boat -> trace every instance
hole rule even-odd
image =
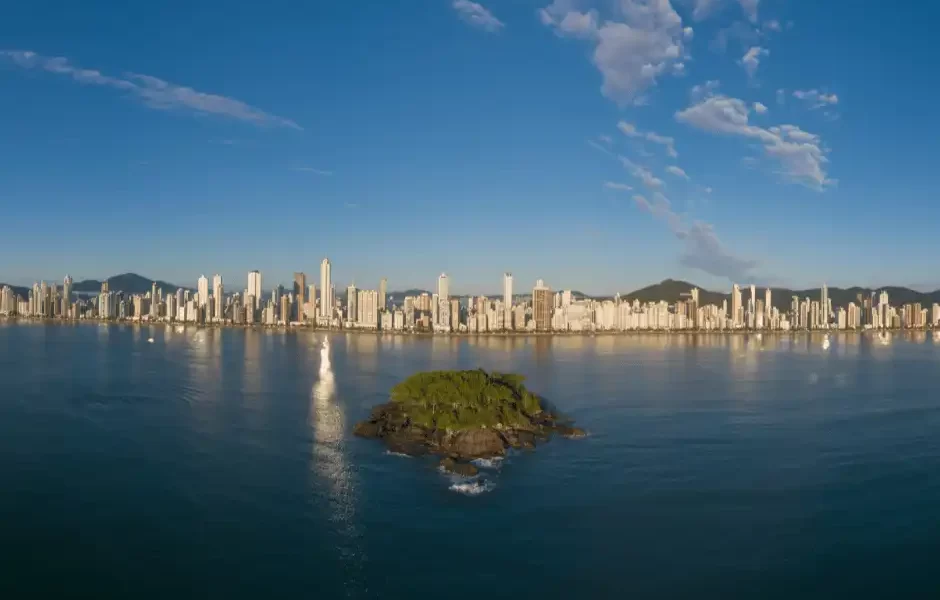
[[[822,345],[822,349],[824,350],[828,350],[830,346],[830,339],[828,334],[826,334],[823,340]]]
[[[150,337],[152,338],[148,338],[148,343],[154,343],[154,338]]]

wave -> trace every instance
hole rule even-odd
[[[386,450],[384,455],[406,458],[411,458],[413,457],[409,455],[404,453],[396,452],[390,450]]]
[[[473,480],[475,481],[459,482],[454,483],[447,488],[452,491],[466,495],[474,496],[491,491],[497,486],[492,481],[486,480]]]
[[[471,463],[479,468],[490,469],[499,469],[502,465],[504,458],[502,457],[494,457],[490,458],[478,458],[471,461]]]

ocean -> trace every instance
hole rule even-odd
[[[888,341],[873,335],[833,334],[826,350],[819,335],[614,335],[549,337],[435,337],[90,324],[42,324],[4,321],[0,331],[0,598],[475,598],[841,598],[940,597],[940,411],[940,342],[927,333],[894,334]],[[525,374],[529,386],[591,433],[584,440],[559,440],[485,465],[477,479],[456,479],[437,470],[435,460],[390,455],[380,442],[352,437],[351,430],[396,382],[421,369],[481,368]]]

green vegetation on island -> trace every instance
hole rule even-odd
[[[392,388],[390,402],[376,407],[368,420],[358,424],[354,434],[364,437],[384,439],[392,451],[412,455],[430,453],[444,456],[441,467],[464,474],[471,473],[476,469],[462,461],[503,455],[510,448],[533,449],[538,442],[547,440],[555,433],[568,437],[583,437],[585,433],[551,411],[538,396],[526,388],[520,375],[490,372],[482,370],[434,371],[415,374]]]

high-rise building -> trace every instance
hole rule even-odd
[[[446,273],[442,273],[439,277],[438,284],[438,298],[441,300],[449,300],[449,282],[448,277]]]
[[[253,270],[248,273],[247,291],[246,295],[250,294],[254,296],[258,302],[260,301],[262,288],[262,276],[261,272],[257,270]]]
[[[829,322],[829,312],[830,308],[828,296],[828,289],[825,283],[821,286],[820,309],[820,318],[818,326],[823,327],[827,327]]]
[[[511,329],[511,316],[513,300],[513,275],[509,272],[505,272],[503,278],[503,301],[504,309],[506,313],[504,323],[506,329]]]
[[[769,320],[771,314],[772,308],[771,299],[772,301],[772,295],[771,288],[767,287],[765,291],[764,309],[765,311],[765,321]]]
[[[357,288],[353,283],[347,287],[347,315],[346,320],[350,322],[357,322],[359,319],[358,296]]]
[[[202,274],[197,281],[198,303],[199,307],[205,307],[208,302],[209,292],[208,294],[209,286],[208,279]],[[156,301],[156,296],[155,294],[151,301]]]
[[[538,331],[548,331],[551,327],[552,305],[553,300],[551,291],[540,278],[533,289],[532,299],[533,307],[532,315],[535,322],[535,329]]]
[[[356,303],[357,315],[355,319],[358,325],[362,327],[374,329],[378,327],[378,293],[373,290],[359,290],[356,294],[357,298]]]
[[[306,283],[306,277],[304,272],[295,272],[294,277],[293,292],[294,296],[295,318],[298,322],[303,320],[303,308],[305,303]]]
[[[333,313],[333,298],[332,296],[333,290],[331,278],[331,265],[328,258],[324,258],[321,262],[320,271],[320,291],[321,297],[320,312],[320,316],[324,318],[331,318]]]
[[[62,300],[63,304],[63,310],[62,312],[64,316],[68,317],[69,308],[71,303],[73,280],[70,275],[66,275],[64,279],[63,292],[63,296]]]
[[[386,310],[387,306],[387,278],[381,278],[378,293],[378,307],[380,311]]]
[[[734,328],[740,328],[743,324],[742,315],[743,317],[742,297],[740,287],[738,284],[733,284],[732,295],[731,317]]]
[[[570,306],[572,303],[572,294],[571,290],[564,290],[561,295],[561,306],[564,307]]]
[[[217,321],[221,321],[223,316],[223,309],[224,305],[223,300],[224,294],[224,290],[222,278],[220,274],[215,274],[213,278],[213,285],[214,313],[215,318]],[[171,314],[169,310],[167,314]]]

